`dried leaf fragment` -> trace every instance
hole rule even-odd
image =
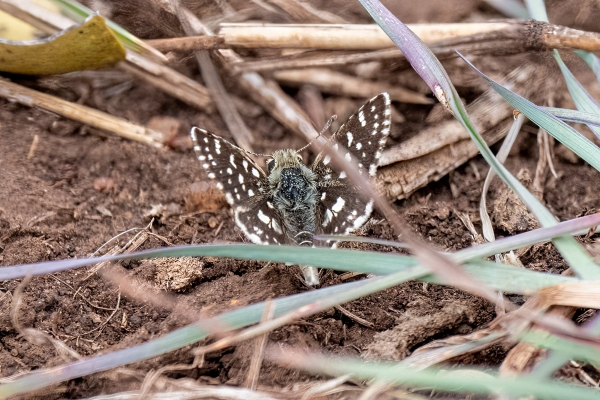
[[[107,26],[103,17],[97,15],[87,19],[84,24],[69,28],[46,39],[17,42],[0,39],[0,71],[28,75],[50,75],[90,69],[99,69],[107,67],[125,59],[126,53],[125,48],[120,44]]]

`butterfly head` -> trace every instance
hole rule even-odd
[[[285,149],[281,150],[278,150],[273,153],[270,159],[267,160],[267,166],[269,174],[277,173],[278,175],[285,168],[297,168],[304,165],[303,160],[301,156],[298,151],[291,149]]]

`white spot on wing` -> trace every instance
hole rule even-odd
[[[252,168],[252,175],[253,175],[258,178],[259,176],[260,178],[260,175],[257,169],[256,168]]]
[[[242,174],[239,174],[239,183],[242,184],[244,183],[244,179]]]
[[[365,213],[359,217],[354,221],[353,227],[348,230],[348,233],[353,230],[360,228],[367,220],[370,216],[372,212],[374,203],[371,199],[367,204],[365,208]]]
[[[272,223],[272,227],[277,233],[282,234],[282,230],[280,226],[277,222],[278,221],[273,220]]]
[[[221,146],[219,141],[217,140],[215,140],[215,152],[218,154],[222,153],[221,152],[220,150]]]
[[[341,211],[343,209],[345,202],[344,198],[338,197],[335,204],[332,207],[332,211],[337,213]]]
[[[249,189],[248,191],[248,195],[251,197],[255,195],[252,189]]]
[[[326,198],[326,192],[323,192],[321,196],[321,201],[324,201]]]
[[[234,204],[234,200],[231,194],[232,193],[227,192],[226,194],[225,192],[225,196],[227,203],[231,205]]]
[[[356,147],[356,149],[360,150],[362,148],[362,144],[359,142],[358,142],[355,147]]]
[[[222,190],[224,187],[222,183],[221,182],[217,182],[216,187],[218,188],[216,189]]]
[[[266,215],[261,211],[263,210],[259,210],[258,213],[258,217],[263,223],[268,224],[270,223],[271,219]]]
[[[351,132],[347,132],[348,144],[347,146],[350,147],[353,139],[353,134]]]
[[[331,161],[331,157],[328,155],[326,155],[323,160],[323,164],[326,165]]]
[[[371,164],[369,168],[369,175],[371,176],[375,176],[376,174],[377,168],[377,164]]]
[[[247,160],[244,159],[242,162],[242,164],[246,172],[248,172],[248,164]]]
[[[231,168],[229,166],[226,171],[227,171],[227,173],[231,175],[233,172]]]
[[[231,153],[229,159],[231,164],[234,168],[238,168],[237,167],[234,161],[234,155],[232,154]]]
[[[215,174],[213,173],[209,173],[208,176],[209,178],[214,179],[215,178]]]
[[[333,214],[332,214],[331,210],[327,209],[325,213],[325,219],[322,225],[324,227],[325,227],[330,223],[333,218]]]
[[[347,177],[346,173],[344,172],[346,171],[342,171],[339,176],[339,179],[342,179]]]

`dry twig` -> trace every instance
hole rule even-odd
[[[220,76],[213,63],[207,50],[196,51],[196,56],[202,75],[204,81],[209,88],[216,106],[223,120],[239,146],[249,151],[253,149],[252,144],[254,140],[253,136],[240,115],[224,86]],[[210,37],[212,32],[198,20],[194,14],[180,6],[179,0],[171,0],[171,3],[184,30],[190,36],[202,33],[208,33]]]
[[[41,108],[94,127],[114,133],[119,136],[150,145],[154,147],[162,147],[162,142],[163,134],[140,125],[135,124],[118,117],[115,117],[103,112],[89,107],[67,101],[60,98],[33,90],[4,79],[0,79],[0,96],[27,106]]]
[[[363,98],[367,98],[372,97],[374,93],[388,92],[392,100],[406,103],[421,104],[432,104],[433,100],[419,93],[396,85],[392,86],[386,82],[380,81],[372,81],[360,78],[340,72],[326,69],[309,68],[311,69],[286,70],[273,72],[273,77],[278,81],[289,85],[298,87],[304,84],[312,84],[319,88],[321,92],[345,96]]]
[[[240,23],[222,23],[218,35],[218,42],[189,38],[164,39],[157,43],[163,51],[179,50],[184,46],[189,49],[224,48],[240,47],[249,48],[296,48],[330,50],[372,50],[394,48],[394,44],[376,24],[274,24]],[[512,47],[519,51],[547,48],[566,49],[580,49],[590,51],[600,50],[600,33],[588,32],[537,21],[508,20],[500,22],[432,24],[408,24],[409,28],[424,42],[430,44],[438,42],[438,46],[451,40],[455,46],[460,43],[482,44],[493,42],[495,47],[501,50],[508,50]]]
[[[265,333],[255,338],[255,349],[251,361],[247,377],[244,386],[252,390],[256,390],[261,366],[264,358],[264,354],[269,334]],[[274,307],[273,302],[269,300],[266,302],[261,320],[261,324],[272,319],[274,312]]]

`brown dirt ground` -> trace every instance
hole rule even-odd
[[[244,241],[227,207],[207,212],[189,212],[199,205],[195,193],[206,179],[190,151],[157,150],[95,130],[52,114],[0,100],[0,266],[89,256],[111,238],[127,229],[149,225],[148,211],[160,204],[172,211],[154,222],[151,230],[174,244],[207,243],[218,241]],[[495,317],[494,306],[481,299],[448,287],[411,282],[345,305],[345,309],[374,324],[369,329],[333,309],[270,333],[269,341],[324,350],[337,354],[395,360],[403,358],[419,345],[454,334],[465,334],[482,327]],[[84,357],[146,342],[187,323],[169,311],[123,296],[118,310],[101,330],[93,330],[107,320],[117,302],[118,289],[95,274],[88,278],[88,268],[33,278],[26,287],[18,317],[23,326],[37,328],[66,343]],[[184,282],[175,282],[169,266],[150,261],[121,263],[126,274],[156,290],[179,289],[171,293],[182,303],[209,315],[268,299],[294,294],[306,290],[298,279],[298,270],[283,265],[212,258],[189,264]],[[482,158],[477,158],[395,206],[416,232],[440,249],[455,250],[473,245],[473,239],[456,214],[468,213],[479,229],[478,202],[487,167]],[[172,117],[180,121],[179,134],[183,139],[193,124],[229,136],[219,116],[200,113],[139,81],[122,78],[127,87],[116,96],[106,88],[92,89],[89,78],[54,78],[41,80],[11,77],[21,83],[143,123],[148,123],[153,116]],[[598,174],[592,168],[558,151],[554,160],[559,178],[548,177],[545,187],[545,203],[561,219],[572,218],[598,206]],[[65,362],[50,346],[31,344],[17,332],[10,320],[6,300],[21,281],[0,281],[0,306],[0,377],[58,365]],[[209,354],[201,368],[170,374],[173,378],[187,377],[209,384],[242,384],[253,347],[244,344]],[[405,22],[422,21],[433,22],[498,17],[491,9],[471,0],[455,8],[443,1],[402,14],[401,6],[396,11]],[[111,374],[97,374],[61,384],[44,398],[77,398],[138,388],[140,381],[115,380]],[[259,108],[240,109],[249,126],[259,139],[258,151],[303,144]],[[567,268],[551,244],[532,248],[520,258],[527,268],[558,273]],[[523,167],[535,172],[537,152],[536,136],[523,131],[506,165],[515,173]],[[264,363],[260,377],[261,387],[284,387],[312,380],[316,377]],[[405,127],[395,126],[396,134],[418,132],[432,107],[395,104],[408,121]],[[144,373],[168,364],[193,362],[189,347],[131,366]],[[468,363],[497,367],[507,352],[505,348],[495,347],[468,357]],[[393,240],[392,231],[385,221],[367,229],[366,235]],[[341,11],[352,22],[368,22],[361,10],[349,7]],[[199,79],[195,64],[190,58],[176,66],[181,71]],[[327,272],[322,279],[325,286],[341,283],[340,273]],[[141,249],[165,246],[163,241],[151,236]],[[35,135],[40,142],[32,158],[27,157]],[[468,99],[478,92],[467,84],[462,93]],[[563,23],[586,24],[586,20],[565,17]],[[159,28],[152,32],[137,32],[144,37],[160,37]],[[391,249],[364,245],[357,247],[387,252]],[[228,88],[236,97],[246,98],[235,86]],[[454,12],[439,13],[439,6]],[[128,19],[115,18],[127,27]]]

